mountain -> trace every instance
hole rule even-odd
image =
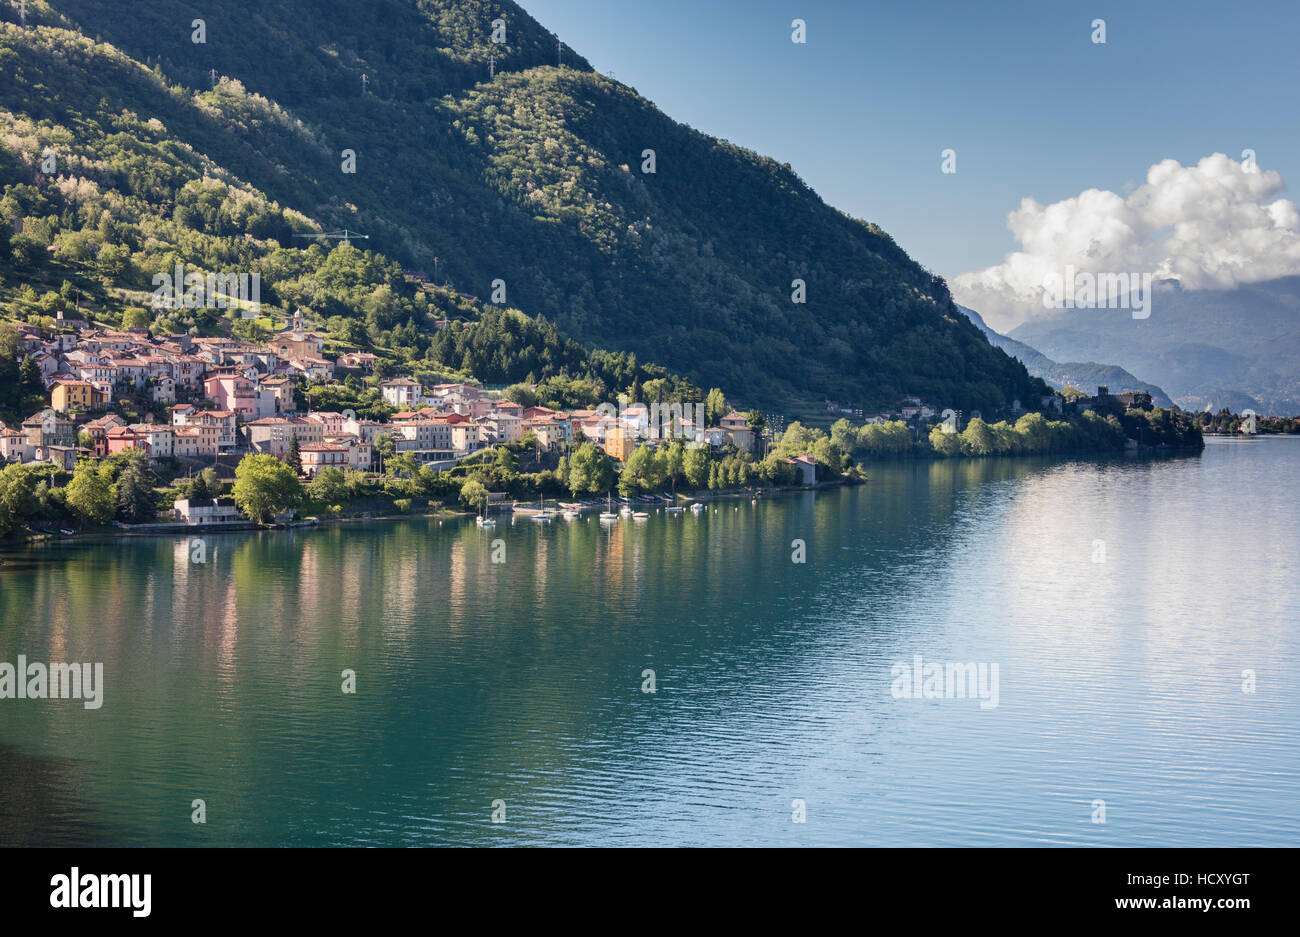
[[[1094,362],[1057,362],[1030,346],[992,330],[975,310],[958,304],[957,308],[969,318],[985,335],[991,344],[1025,364],[1030,374],[1043,379],[1056,390],[1071,386],[1091,394],[1101,385],[1117,393],[1128,390],[1145,391],[1151,394],[1153,402],[1158,406],[1171,407],[1174,403],[1160,387],[1140,380],[1123,368]]]
[[[1086,358],[1115,361],[1160,383],[1182,407],[1193,410],[1230,408],[1237,412],[1248,406],[1262,414],[1291,416],[1300,412],[1300,277],[1288,277],[1222,290],[1185,290],[1172,281],[1157,285],[1148,319],[1134,320],[1128,310],[1069,310],[1070,314],[1029,321],[1012,330],[1010,335],[1055,357]]]
[[[152,275],[181,261],[207,269],[257,269],[273,305],[304,304],[316,318],[348,320],[331,330],[362,344],[386,344],[417,366],[460,367],[461,362],[429,359],[432,310],[391,270],[412,267],[475,297],[494,296],[587,345],[621,350],[667,366],[704,386],[720,386],[738,402],[786,411],[832,399],[881,407],[912,393],[939,404],[995,411],[1012,398],[1030,399],[1044,387],[958,313],[943,281],[916,264],[882,229],[828,207],[789,167],[672,121],[633,89],[599,74],[510,0],[369,0],[308,0],[281,2],[136,0],[127,9],[97,0],[30,0],[26,30],[7,6],[0,13],[0,178],[7,216],[24,223],[1,302],[23,278],[59,281],[68,271],[43,267],[42,249],[57,246],[56,260],[96,261],[109,304],[139,301]],[[302,250],[304,233],[345,227],[369,235],[359,246]],[[506,43],[490,41],[495,19],[504,20]],[[805,281],[806,303],[791,302],[795,279]],[[58,169],[41,172],[46,148],[58,155]],[[655,173],[642,172],[647,150],[654,150]]]

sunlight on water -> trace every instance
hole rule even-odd
[[[220,845],[343,844],[1293,845],[1300,837],[1300,704],[1291,688],[1300,662],[1297,513],[1294,495],[1300,440],[1269,439],[1247,444],[1211,439],[1203,456],[1139,461],[995,461],[875,466],[865,487],[711,506],[704,516],[655,514],[648,522],[504,523],[488,534],[471,523],[424,521],[340,525],[305,531],[208,537],[206,562],[193,563],[187,541],[158,538],[69,544],[6,554],[0,572],[0,661],[104,661],[105,705],[92,713],[75,701],[0,700],[0,843]],[[997,665],[997,706],[974,699],[896,698],[896,664],[911,673],[916,655],[926,662]],[[342,670],[356,670],[357,694],[341,693]],[[506,563],[491,563],[490,539],[505,540]],[[194,799],[207,802],[207,824],[190,822]],[[806,541],[807,563],[791,562],[794,539]],[[492,823],[493,801],[505,801],[506,823]],[[656,693],[643,693],[643,671],[654,670]],[[791,822],[796,799],[806,804],[806,823]],[[1242,692],[1245,670],[1256,673],[1256,693]]]

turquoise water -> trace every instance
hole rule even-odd
[[[1108,461],[1013,460],[874,466],[870,483],[854,489],[712,505],[705,516],[656,514],[647,521],[506,522],[487,533],[470,522],[422,520],[207,538],[198,564],[187,540],[165,538],[73,543],[4,554],[0,575],[0,661],[103,661],[104,706],[91,712],[74,700],[0,700],[0,843],[215,845],[583,844],[588,845],[1295,845],[1300,842],[1300,704],[1298,439],[1210,440],[1202,456]],[[923,661],[998,664],[997,707],[972,699],[895,698],[891,667]],[[342,670],[356,670],[357,693],[341,693]],[[207,824],[191,823],[193,800],[206,801]],[[806,563],[792,563],[792,540],[805,541]],[[492,563],[492,539],[503,541],[505,563]],[[656,693],[642,692],[645,669],[654,670]],[[1245,670],[1255,672],[1255,693],[1242,692]],[[492,823],[496,800],[505,801],[505,823]],[[806,822],[792,822],[796,799],[804,802]]]

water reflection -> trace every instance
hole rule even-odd
[[[76,765],[76,786],[110,818],[116,842],[172,844],[513,843],[1235,843],[1295,839],[1295,702],[1273,689],[1244,702],[1232,681],[1245,666],[1280,673],[1295,665],[1296,544],[1266,545],[1258,531],[1293,529],[1297,512],[1283,494],[1298,451],[1277,440],[1249,460],[1212,446],[1203,457],[1139,461],[993,460],[875,466],[869,484],[851,490],[712,504],[704,515],[498,525],[416,520],[206,538],[202,563],[186,538],[55,545],[9,556],[0,573],[0,655],[105,661],[108,687],[103,711],[4,701],[0,740],[15,750]],[[918,653],[935,660],[999,661],[1004,683],[996,711],[890,698],[889,667]],[[1081,806],[1102,795],[1118,805],[1118,820],[1098,829]],[[3,783],[20,797],[41,798],[39,775]],[[209,800],[207,828],[188,823],[192,798]],[[1223,491],[1245,484],[1261,494],[1245,508]],[[791,798],[808,800],[809,824],[790,824]],[[488,822],[493,799],[508,801],[509,823]],[[356,670],[359,693],[340,693],[342,670]],[[807,563],[790,562],[793,540],[806,542]],[[655,670],[657,693],[641,692],[644,670]],[[1249,570],[1251,590],[1239,590],[1233,570]],[[1094,541],[1106,543],[1106,563],[1093,563]]]

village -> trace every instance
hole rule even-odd
[[[681,441],[684,445],[762,454],[771,437],[771,427],[753,425],[752,416],[732,410],[707,426],[704,404],[648,405],[627,401],[565,412],[540,405],[523,407],[500,392],[464,382],[425,385],[405,375],[374,381],[392,412],[387,420],[365,419],[352,412],[300,410],[296,387],[372,374],[378,357],[368,352],[344,353],[329,361],[325,356],[326,337],[308,326],[303,310],[296,311],[287,326],[262,344],[228,336],[152,335],[145,329],[110,330],[59,314],[54,330],[16,322],[20,358],[31,359],[48,394],[48,405],[28,415],[18,426],[0,426],[0,458],[6,463],[43,463],[72,472],[81,458],[106,458],[132,449],[145,452],[153,469],[164,477],[183,478],[211,467],[228,479],[241,459],[250,454],[290,459],[305,481],[327,468],[382,473],[384,457],[409,456],[419,465],[441,472],[486,449],[527,441],[540,452],[563,452],[588,440],[618,463],[625,463],[639,446]],[[236,519],[233,506],[177,500],[173,520],[187,524]],[[787,460],[799,484],[815,483],[815,457],[808,453]],[[911,398],[902,403],[908,417],[933,411]]]

